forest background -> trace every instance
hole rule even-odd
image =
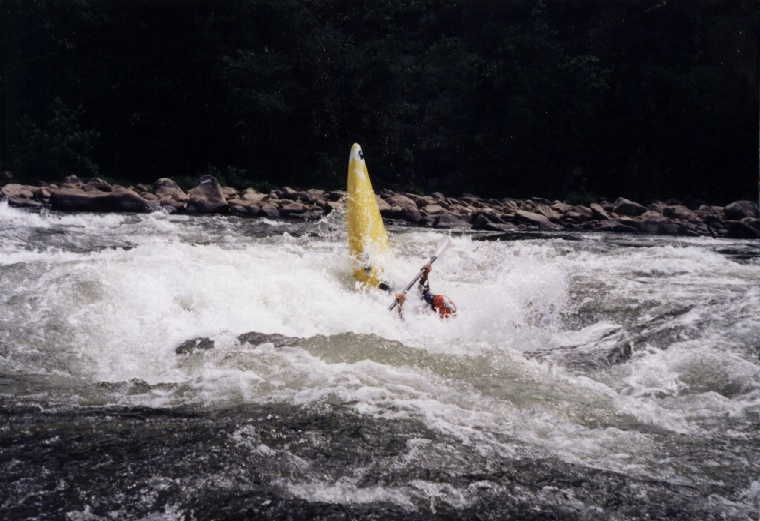
[[[124,183],[152,182],[159,177],[172,177],[188,187],[202,174],[212,174],[231,186],[343,188],[348,150],[355,140],[363,145],[376,186],[419,192],[471,193],[499,197],[554,197],[576,202],[619,195],[644,200],[673,198],[720,203],[741,198],[755,199],[757,191],[760,4],[755,0],[513,0],[509,1],[375,0],[262,0],[194,1],[0,0],[0,121],[0,167],[24,183],[59,179],[70,173]]]

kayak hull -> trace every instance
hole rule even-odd
[[[381,273],[380,260],[387,252],[389,248],[388,235],[378,208],[377,199],[370,180],[363,152],[360,146],[354,142],[350,152],[347,179],[347,208],[346,212],[348,244],[352,262],[353,275],[356,280],[369,286],[376,287],[381,283]]]

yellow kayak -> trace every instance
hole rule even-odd
[[[378,207],[377,200],[369,176],[363,152],[359,144],[353,143],[349,158],[347,182],[347,210],[346,214],[349,249],[353,262],[353,273],[356,280],[370,286],[377,287],[380,283],[381,269],[378,263],[380,258],[388,251],[389,245],[388,236]]]

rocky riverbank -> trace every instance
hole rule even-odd
[[[504,198],[498,199],[473,196],[448,197],[440,193],[421,195],[383,190],[378,195],[379,210],[386,220],[395,224],[442,228],[469,229],[502,232],[531,230],[554,231],[593,231],[742,238],[760,238],[760,216],[757,205],[750,201],[735,201],[725,206],[707,205],[692,207],[673,201],[642,204],[623,198],[584,205],[576,205],[541,198],[521,199]],[[128,187],[110,184],[99,178],[84,181],[71,174],[60,183],[35,186],[7,183],[0,190],[0,194],[11,206],[62,211],[117,212],[148,212],[161,210],[189,214],[224,214],[254,218],[261,217],[300,220],[316,220],[342,206],[345,192],[315,189],[297,190],[287,187],[263,193],[251,188],[240,190],[222,185],[212,176],[202,176],[197,186],[186,192],[171,178],[160,178],[151,185],[141,184]]]

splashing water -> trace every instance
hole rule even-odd
[[[358,288],[352,280],[340,213],[312,225],[218,217],[33,214],[0,205],[0,389],[7,403],[35,403],[58,407],[192,407],[207,411],[272,403],[314,411],[337,405],[360,417],[399,426],[413,421],[434,438],[409,439],[402,453],[385,463],[402,473],[423,461],[442,472],[479,461],[555,461],[647,480],[711,490],[704,512],[741,517],[757,509],[760,403],[760,323],[760,262],[750,254],[739,261],[721,250],[757,252],[750,241],[579,235],[576,242],[559,239],[505,242],[478,241],[476,235],[459,235],[431,273],[431,288],[455,300],[460,314],[443,322],[410,295],[404,321],[386,310],[392,298],[386,293]],[[399,477],[368,483],[373,467],[354,460],[345,475],[320,478],[310,462],[286,447],[270,448],[253,427],[238,426],[228,437],[231,444],[264,461],[278,489],[304,501],[362,505],[391,502],[403,510],[467,509],[478,503],[481,493],[507,494],[505,486],[486,480],[485,486]],[[400,286],[411,278],[444,236],[443,232],[409,229],[392,229],[393,256],[387,260],[385,276]],[[250,330],[299,338],[286,346],[241,344],[236,337]],[[175,353],[176,346],[196,336],[213,339],[214,349],[186,356]],[[533,502],[551,501],[541,487],[532,491]],[[164,503],[160,510],[176,515],[177,507]]]

